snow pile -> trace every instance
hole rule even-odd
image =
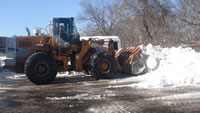
[[[153,47],[152,45],[148,45],[146,48],[146,54],[147,54],[153,57],[160,59],[160,64],[157,70],[150,72],[143,76],[145,78],[144,81],[139,84],[139,86],[148,87],[156,87],[175,86],[192,85],[196,85],[200,83],[200,69],[199,71],[200,63],[200,53],[198,53],[194,50],[190,48],[184,48],[180,47],[174,48],[176,47],[169,48]]]
[[[6,63],[2,62],[8,58],[5,56],[0,56],[0,68],[4,66],[5,64]]]
[[[155,61],[151,61],[151,59],[151,58],[155,58],[159,59],[160,63],[159,67],[155,70],[148,73],[144,75],[136,77],[132,77],[127,79],[116,81],[119,82],[130,82],[128,83],[135,81],[139,82],[138,84],[132,83],[134,84],[128,84],[128,86],[147,88],[153,88],[172,87],[185,86],[196,85],[200,85],[200,53],[199,53],[194,50],[190,48],[177,47],[167,48],[162,48],[158,46],[156,46],[148,45],[148,46],[144,48],[144,52],[152,57],[148,60],[147,61],[147,65],[152,67],[155,66]]]
[[[5,56],[0,56],[0,74],[3,70],[3,67],[5,64],[4,60],[8,58]]]
[[[3,69],[4,64],[5,65],[5,62],[4,62],[6,59],[10,59],[10,58],[8,58],[7,56],[0,56],[0,79],[2,79],[2,78],[8,78],[8,79],[11,79],[11,78],[14,79],[14,78],[17,79],[17,78],[20,78],[18,77],[19,75],[16,75],[17,74],[8,70]],[[21,76],[20,77],[21,77]]]
[[[8,58],[5,56],[0,56],[0,60],[6,60]]]

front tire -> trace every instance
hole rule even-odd
[[[44,84],[48,84],[52,82],[52,80],[53,82],[57,74],[57,72],[56,63],[54,59],[45,53],[39,52],[37,53],[35,53],[30,56],[27,60],[25,64],[25,73],[29,80],[35,84],[40,85]]]
[[[95,76],[96,79],[100,79],[102,78],[109,79],[113,78],[117,71],[117,67],[115,59],[110,55],[104,52],[96,54],[95,54],[91,57],[90,66],[89,73],[94,76]]]

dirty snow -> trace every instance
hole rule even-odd
[[[5,56],[0,56],[0,60],[6,60],[8,58]]]
[[[147,99],[145,100],[159,100],[172,101],[182,99],[200,99],[200,92],[191,92],[187,93],[176,94],[168,96],[155,97]]]
[[[7,59],[7,57],[5,56],[0,56],[0,68],[4,66],[4,64],[3,60]]]
[[[163,48],[159,46],[155,46],[149,45],[148,46],[144,48],[144,52],[149,55],[152,59],[157,58],[155,59],[159,59],[160,63],[159,68],[155,70],[148,73],[144,75],[136,77],[131,77],[126,79],[111,81],[115,83],[118,82],[127,82],[130,83],[124,86],[128,86],[132,87],[149,88],[157,88],[170,87],[189,86],[200,85],[200,68],[199,70],[200,64],[200,53],[199,53],[194,50],[190,48],[177,47],[167,48]],[[151,67],[155,66],[155,61],[151,61],[151,59],[150,58],[148,62],[147,60],[147,65]],[[114,86],[117,87],[121,87],[119,86]],[[137,84],[134,82],[138,82]]]
[[[5,70],[4,71],[2,67],[6,64],[5,63],[4,60],[9,59],[7,56],[0,56],[0,78],[9,76],[10,75],[14,75],[15,73]]]
[[[147,99],[145,100],[149,101],[153,101],[162,100],[162,103],[168,105],[176,105],[180,104],[178,105],[182,104],[181,105],[185,102],[188,104],[194,103],[195,101],[195,103],[200,102],[200,92],[188,92],[190,93],[175,94],[167,96],[155,97]]]
[[[111,97],[116,95],[112,93],[113,94],[106,94],[108,93],[101,95],[97,95],[85,93],[81,94],[80,94],[73,96],[59,97],[46,97],[47,100],[54,100],[58,101],[63,100],[99,100],[106,99],[106,97]]]
[[[27,77],[23,74],[14,74],[11,76],[7,76],[6,78],[8,79],[15,80],[19,80]],[[10,73],[8,74],[10,75]]]
[[[87,75],[83,74],[85,73],[72,71],[70,72],[61,72],[57,74],[57,76],[58,78],[69,77],[81,76],[85,75],[84,76],[90,76],[92,75]]]
[[[55,101],[64,100],[100,100],[105,99],[105,97],[100,95],[90,95],[86,93],[82,94],[79,94],[74,96],[60,97],[46,97],[47,100],[57,100]]]

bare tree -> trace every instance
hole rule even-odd
[[[81,6],[83,11],[81,15],[79,15],[79,20],[84,21],[86,23],[85,28],[87,28],[84,32],[88,35],[112,35],[115,23],[116,23],[116,18],[114,14],[114,10],[111,1],[105,0],[95,0],[97,1],[89,0],[85,1],[85,0],[81,2]]]
[[[200,28],[200,21],[199,10],[200,0],[181,0],[180,4],[172,4],[171,0],[109,0],[85,0],[81,3],[83,14],[79,16],[81,21],[86,24],[83,31],[87,35],[117,35],[121,38],[123,46],[129,46],[141,44],[146,44],[151,43],[159,45],[177,45],[186,41],[192,40],[196,37],[200,38],[200,33],[198,32]]]
[[[200,11],[199,7],[200,5],[200,1],[198,0],[180,0],[181,7],[180,8],[180,12],[178,16],[177,14],[177,21],[180,23],[178,24],[179,28],[178,31],[182,33],[184,37],[184,39],[181,39],[185,42],[197,40],[200,40],[200,32],[199,34],[200,26]]]
[[[167,20],[170,15],[170,7],[167,7],[167,3],[161,3],[161,1],[159,0],[123,0],[123,4],[120,6],[122,7],[120,13],[125,13],[120,15],[124,15],[124,19],[121,20],[127,21],[124,23],[126,23],[125,26],[126,30],[124,34],[129,34],[132,35],[127,38],[131,39],[129,38],[134,38],[133,44],[131,45],[136,45],[142,43],[152,43],[159,44],[164,43],[163,40],[163,35],[166,34],[169,26]],[[129,27],[130,29],[130,30],[128,29]],[[161,38],[159,37],[162,37],[162,39]]]

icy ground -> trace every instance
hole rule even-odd
[[[168,87],[162,88],[153,88],[145,89],[137,87],[137,88],[128,86],[129,84],[133,85],[134,80],[129,80],[132,82],[117,82],[113,83],[112,80],[96,80],[88,76],[76,75],[68,77],[65,74],[59,75],[59,77],[55,82],[50,85],[37,86],[33,84],[23,75],[19,75],[9,72],[3,72],[0,76],[0,113],[200,113],[200,87],[186,87],[172,88]],[[135,85],[139,84],[135,81]]]

